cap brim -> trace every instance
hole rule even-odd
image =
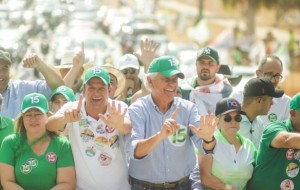
[[[127,64],[129,65],[125,65],[119,68],[120,71],[127,68],[133,68],[137,70],[139,69],[139,66],[131,64]]]
[[[179,78],[184,79],[184,74],[178,70],[168,70],[166,71],[160,72],[160,74],[164,76],[169,78],[170,77],[175,76],[173,75],[177,75]]]
[[[45,114],[48,112],[42,108],[35,106],[30,106],[32,107],[28,107],[23,110],[22,109],[22,113],[24,113],[33,108],[35,108],[39,110],[43,113]]]
[[[200,56],[196,59],[198,60],[203,57],[207,57],[211,59],[215,62],[218,63],[212,56],[207,55],[203,55],[201,56]]]
[[[272,97],[278,98],[283,96],[284,92],[283,90],[279,89],[275,89],[274,93]]]
[[[227,78],[232,86],[237,86],[240,82],[242,78],[242,75],[235,76],[233,75],[224,75],[225,78]]]
[[[237,109],[230,109],[232,110],[228,110],[224,112],[219,114],[218,116],[223,115],[224,115],[231,112],[236,111],[241,114],[245,114],[245,112],[241,110]]]

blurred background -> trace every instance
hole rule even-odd
[[[33,80],[40,77],[38,72],[21,69],[20,64],[26,53],[35,52],[50,64],[59,65],[63,53],[68,50],[79,51],[81,40],[85,43],[86,62],[101,65],[108,62],[118,67],[118,61],[122,54],[131,53],[139,49],[140,40],[147,38],[161,44],[157,55],[172,55],[179,61],[181,69],[188,77],[196,74],[195,63],[197,52],[208,45],[218,50],[222,64],[228,64],[234,75],[243,74],[242,82],[234,88],[242,88],[246,81],[254,75],[259,61],[265,54],[274,54],[280,57],[284,64],[284,78],[279,86],[288,94],[292,96],[300,90],[300,0],[152,0],[2,0],[0,4],[0,47],[10,52],[14,63],[13,70],[13,78],[29,79]]]

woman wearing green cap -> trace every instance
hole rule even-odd
[[[3,141],[0,151],[1,156],[0,161],[1,181],[4,190],[19,189],[34,189],[38,190],[55,189],[61,189],[65,190],[70,189],[74,189],[76,181],[75,174],[74,163],[70,145],[66,138],[61,137],[47,131],[45,125],[49,111],[47,99],[44,95],[37,93],[32,93],[25,96],[22,103],[22,112],[16,119],[15,125],[16,129],[16,134],[7,136]]]

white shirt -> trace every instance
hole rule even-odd
[[[101,120],[97,120],[87,115],[85,108],[85,101],[84,101],[80,111],[82,118],[80,121],[68,124],[68,133],[74,158],[75,164],[77,182],[76,187],[77,190],[96,190],[113,189],[117,190],[120,189],[129,190],[130,186],[128,182],[128,168],[124,151],[124,145],[123,136],[116,130],[105,125]],[[78,102],[71,102],[64,105],[56,114],[63,114],[66,109],[77,106]],[[128,106],[124,103],[116,100],[116,104],[121,103],[122,110]]]

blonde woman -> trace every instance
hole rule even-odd
[[[51,133],[46,130],[45,123],[48,117],[48,113],[49,111],[47,99],[44,95],[37,93],[32,93],[25,96],[22,103],[22,112],[16,119],[16,134],[10,135],[5,138],[2,144],[0,151],[1,156],[0,160],[1,182],[4,190],[20,190],[24,189],[49,190],[67,190],[75,189],[75,185],[76,181],[75,176],[74,162],[69,142],[66,138],[58,136],[54,133]]]
[[[212,154],[204,155],[200,155],[200,162],[199,160],[201,182],[205,187],[205,189],[232,190],[245,190],[247,182],[251,177],[253,172],[256,153],[255,147],[251,141],[245,138],[238,133],[240,127],[240,123],[242,119],[241,114],[243,114],[240,104],[234,98],[225,98],[217,102],[215,112],[216,118],[216,122],[218,129],[210,136],[217,141]],[[202,143],[211,143],[205,141]]]

